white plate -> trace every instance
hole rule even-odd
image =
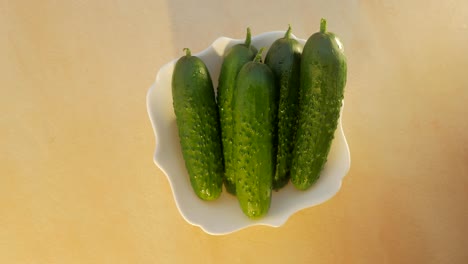
[[[268,213],[264,218],[257,220],[252,220],[246,217],[242,212],[236,198],[224,190],[219,199],[209,202],[200,200],[193,192],[185,166],[181,151],[175,117],[172,104],[171,83],[173,69],[177,58],[162,67],[158,73],[155,82],[148,91],[147,98],[147,110],[152,123],[156,139],[156,150],[154,156],[154,162],[166,175],[172,189],[176,204],[183,218],[189,223],[199,227],[209,234],[218,235],[227,234],[253,225],[263,225],[278,227],[285,223],[290,216],[299,210],[323,203],[335,195],[341,187],[341,181],[350,168],[350,156],[349,151],[340,120],[327,162],[319,180],[308,191],[297,191],[290,182],[285,188],[273,193],[271,207]],[[203,51],[194,55],[200,57],[206,64],[209,70],[216,89],[224,52],[233,45],[245,41],[220,36],[213,44]],[[256,48],[264,47],[268,48],[276,39],[284,36],[285,31],[275,31],[262,34],[252,37],[252,43]],[[305,40],[297,39],[304,46]],[[264,50],[264,55],[268,52]]]

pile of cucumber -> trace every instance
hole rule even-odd
[[[317,181],[325,164],[339,119],[347,73],[346,59],[343,52],[343,47],[337,36],[326,29],[326,20],[321,19],[320,31],[312,35],[303,47],[299,42],[291,37],[291,26],[283,38],[276,40],[270,47],[262,63],[263,48],[258,49],[251,44],[251,32],[248,28],[245,43],[235,45],[225,54],[221,68],[216,99],[209,71],[201,59],[191,55],[190,49],[185,49],[186,54],[177,61],[172,78],[173,103],[183,155],[193,189],[198,197],[204,200],[214,200],[221,195],[223,183],[228,193],[236,195],[244,214],[253,219],[260,218],[268,212],[271,201],[272,190],[279,190],[290,181],[298,190],[306,190]]]

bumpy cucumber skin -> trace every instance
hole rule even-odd
[[[275,81],[272,71],[265,64],[258,62],[249,62],[243,66],[238,76],[233,105],[234,131],[233,146],[233,167],[237,170],[236,181],[237,197],[243,212],[250,218],[255,219],[262,217],[268,212],[271,202],[272,180],[275,169],[274,136],[275,138],[277,107]]]
[[[212,81],[208,69],[202,60],[195,56],[183,56],[177,62],[173,73],[172,86],[173,105],[184,159],[187,170],[190,177],[191,184],[197,196],[204,200],[213,200],[219,197],[222,191],[223,161],[219,119]]]
[[[235,179],[236,171],[232,169],[232,150],[233,130],[232,103],[235,87],[236,78],[240,70],[245,63],[252,61],[258,51],[254,46],[243,44],[245,43],[235,45],[228,51],[224,57],[220,72],[218,87],[218,101],[222,138],[224,161],[225,170],[224,177],[224,183],[227,191],[234,195],[236,194],[235,185]]]
[[[275,76],[277,89],[279,93],[278,124],[277,142],[277,158],[275,174],[273,181],[273,189],[277,190],[283,187],[288,183],[293,153],[299,105],[300,69],[302,46],[298,41],[289,37],[287,32],[286,36],[275,41],[271,46],[265,58],[265,64],[271,68]]]
[[[303,49],[301,67],[300,113],[291,171],[291,181],[297,189],[306,190],[319,179],[320,173],[325,165],[337,125],[344,96],[344,88],[346,83],[347,65],[342,45],[338,38],[332,32],[319,32],[312,35],[307,41]]]

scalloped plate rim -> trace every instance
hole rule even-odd
[[[156,117],[153,113],[155,106],[151,104],[153,100],[152,96],[156,91],[156,87],[161,77],[162,73],[169,68],[174,66],[178,58],[176,58],[165,64],[159,69],[154,82],[150,87],[146,95],[146,102],[147,110],[154,133],[155,139],[155,150],[153,156],[153,161],[158,168],[163,172],[169,182],[176,205],[180,213],[186,222],[194,226],[198,226],[205,232],[212,235],[224,235],[238,231],[253,226],[260,225],[274,227],[279,227],[285,224],[291,216],[300,211],[311,207],[319,205],[333,198],[339,191],[342,185],[342,181],[349,171],[351,162],[350,151],[342,126],[342,118],[343,106],[342,108],[337,131],[343,140],[345,152],[344,157],[346,161],[345,168],[342,172],[340,179],[334,186],[336,187],[326,195],[321,197],[321,199],[313,204],[306,204],[298,205],[288,208],[287,212],[280,216],[270,222],[259,222],[259,220],[251,220],[250,223],[221,231],[215,231],[208,226],[195,221],[182,209],[182,205],[172,179],[164,162],[160,156],[163,150],[159,143],[161,127],[158,123]],[[216,45],[223,42],[232,45],[243,42],[243,39],[237,39],[221,36],[213,41],[211,45],[193,56],[205,57],[211,51],[216,52]],[[269,31],[252,37],[252,43],[259,39],[284,35],[285,31]],[[298,38],[292,34],[292,38],[295,38],[303,44],[306,40]]]

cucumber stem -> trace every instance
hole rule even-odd
[[[191,52],[189,48],[185,48],[182,50],[186,52],[186,56],[189,57],[191,56]]]
[[[292,29],[290,24],[288,24],[288,28],[286,32],[284,37],[287,39],[290,39],[291,35],[291,33]]]
[[[256,55],[253,61],[255,62],[262,63],[262,54],[265,48],[266,47],[264,47],[260,48],[260,49]]]
[[[250,27],[247,27],[247,32],[246,36],[245,45],[248,47],[250,47],[251,43],[251,32]]]
[[[321,17],[320,26],[320,33],[326,33],[327,27],[327,23],[326,19],[322,18]]]

